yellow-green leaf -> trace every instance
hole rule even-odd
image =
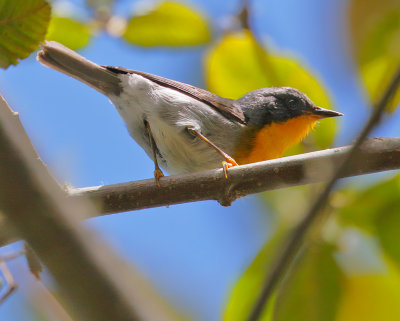
[[[192,46],[206,44],[210,39],[210,28],[206,19],[201,13],[185,5],[167,1],[161,3],[151,11],[144,14],[132,17],[128,24],[123,36],[130,43],[147,47],[152,46]]]
[[[395,321],[399,320],[400,310],[400,276],[398,270],[390,267],[386,273],[378,274],[357,275],[349,278],[345,286],[343,299],[337,314],[336,321],[375,321],[379,320],[386,321]]]
[[[236,99],[250,91],[263,87],[276,86],[287,86],[297,88],[308,96],[316,104],[325,108],[330,108],[330,104],[327,93],[316,77],[297,61],[293,58],[281,55],[278,53],[267,53],[257,42],[249,31],[244,31],[226,34],[209,52],[206,61],[205,69],[208,88],[213,92],[224,97]],[[326,119],[322,121],[320,126],[315,129],[313,139],[317,146],[322,147],[327,147],[331,145],[333,141],[335,132],[335,121]]]
[[[51,9],[46,0],[0,0],[0,68],[6,68],[9,66],[18,64],[18,60],[25,58],[38,47],[39,43],[44,39],[50,18]]]
[[[344,275],[334,259],[334,247],[325,243],[314,244],[309,248],[292,273],[285,281],[277,296],[275,303],[276,305],[273,320],[280,321],[294,320],[299,321],[334,321],[337,310],[342,293],[342,288],[344,279]]]
[[[376,103],[389,83],[395,72],[400,64],[400,2],[397,0],[383,0],[379,1],[371,0],[351,0],[349,16],[350,22],[351,43],[355,59],[360,69],[360,74],[368,94],[373,104]],[[389,110],[393,110],[400,102],[400,90],[398,90],[395,97],[389,107]]]
[[[90,39],[90,31],[88,26],[82,23],[72,19],[65,17],[52,17],[48,30],[46,37],[47,40],[53,40],[57,41],[70,48],[74,50],[80,49],[85,46],[86,46]]]

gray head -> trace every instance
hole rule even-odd
[[[321,118],[341,116],[344,114],[318,107],[303,93],[293,88],[287,87],[266,87],[250,92],[237,100],[245,116],[247,124],[262,127],[273,122],[282,123],[290,119],[304,115],[315,115],[316,118]]]

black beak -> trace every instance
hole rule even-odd
[[[342,113],[331,110],[330,110],[315,106],[311,111],[311,114],[319,116],[322,118],[333,117],[343,116],[343,114]]]

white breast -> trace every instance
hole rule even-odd
[[[118,96],[109,97],[125,122],[131,135],[146,152],[151,159],[153,156],[144,124],[145,119],[150,125],[154,139],[161,155],[158,159],[161,166],[170,173],[178,173],[191,172],[220,167],[223,158],[206,143],[190,135],[186,130],[187,126],[192,126],[200,131],[227,153],[233,153],[234,141],[230,142],[233,136],[230,130],[235,130],[239,125],[228,120],[209,106],[197,100],[175,90],[161,86],[141,76],[134,74],[121,74],[121,80],[124,91]],[[220,132],[219,128],[226,128]]]

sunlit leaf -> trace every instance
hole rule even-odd
[[[88,26],[75,20],[65,17],[52,17],[48,30],[46,37],[47,40],[53,40],[57,41],[70,48],[74,50],[80,49],[85,46],[89,42],[90,38],[90,32]]]
[[[149,12],[132,17],[128,24],[123,37],[130,43],[143,46],[188,46],[201,45],[207,43],[210,39],[210,28],[206,19],[202,14],[185,5],[167,1],[161,3]]]
[[[390,321],[395,321],[399,320],[400,310],[400,276],[398,270],[389,267],[389,271],[384,274],[371,274],[354,276],[349,278],[344,288],[344,296],[341,304],[338,310],[337,321],[375,321],[379,320]]]
[[[44,38],[50,18],[51,9],[48,3],[44,0],[0,0],[0,68],[6,68],[9,66],[18,64],[18,60],[26,58],[32,52],[37,48],[39,44]]]
[[[314,244],[306,253],[295,268],[293,273],[285,280],[284,285],[279,292],[276,299],[276,307],[273,320],[280,321],[292,320],[301,321],[334,321],[336,313],[342,293],[342,289],[344,278],[343,274],[333,257],[334,251],[334,247],[325,243],[321,244]]]
[[[349,19],[350,19],[351,43],[356,61],[360,68],[360,73],[368,93],[372,102],[375,104],[382,94],[400,64],[400,2],[397,0],[383,0],[379,1],[371,0],[351,0]],[[395,98],[389,107],[392,111],[400,102],[400,90],[398,90]]]
[[[282,239],[281,233],[279,233],[266,243],[257,256],[241,277],[232,290],[223,318],[224,321],[241,321],[246,320],[253,306],[259,295],[265,281],[272,260],[275,256],[276,249]],[[273,300],[270,301],[266,307],[260,320],[261,321],[272,321],[272,312]]]
[[[287,86],[296,88],[308,95],[311,100],[316,104],[325,108],[330,108],[329,100],[325,90],[315,76],[296,60],[290,57],[268,52],[261,48],[250,32],[246,31],[231,33],[226,34],[210,51],[206,60],[206,79],[208,87],[211,91],[224,97],[236,99],[250,91],[263,87],[276,86]],[[335,132],[335,120],[323,120],[320,125],[315,129],[313,139],[317,146],[322,147],[326,147],[331,145],[333,141]]]
[[[213,92],[227,98],[237,99],[248,92],[268,85],[272,85],[275,77],[271,74],[264,73],[261,66],[264,61],[267,62],[269,57],[264,54],[259,56],[262,50],[254,40],[250,33],[246,32],[238,33],[227,33],[210,51],[207,58],[205,67],[207,86]]]

